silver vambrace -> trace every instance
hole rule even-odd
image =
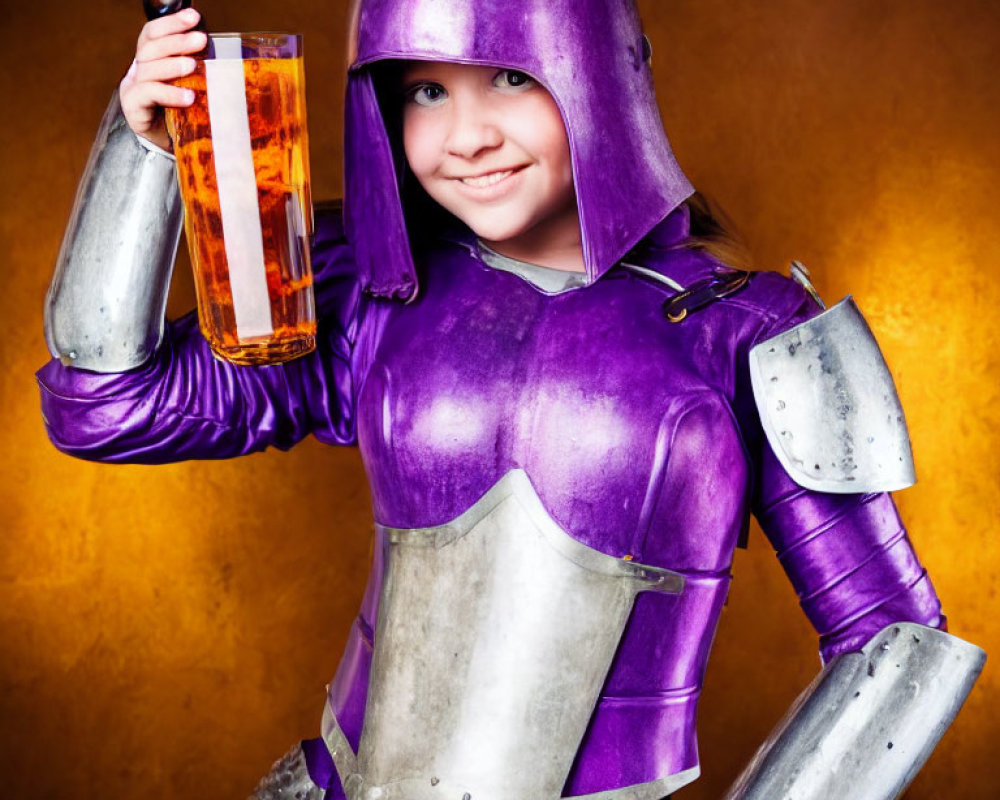
[[[861,651],[836,656],[799,697],[725,797],[729,800],[829,800],[836,797],[857,800],[890,800],[899,796],[912,780],[958,712],[983,667],[986,655],[982,649],[944,632],[912,623],[898,623],[881,630]]]
[[[166,300],[183,218],[173,159],[143,147],[125,121],[116,91],[106,111],[81,181],[45,304],[45,334],[50,352],[65,364],[98,372],[118,372],[139,366],[151,357],[162,338]]]

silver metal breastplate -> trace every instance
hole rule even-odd
[[[681,575],[602,554],[572,539],[550,518],[523,471],[513,469],[457,520],[439,527],[413,530],[383,529],[390,545],[380,603],[365,722],[356,757],[330,713],[324,721],[325,736],[349,800],[558,800],[621,637],[637,593],[648,590],[680,594],[684,582]],[[651,793],[601,792],[600,797],[660,797],[697,776],[697,768],[645,786]]]

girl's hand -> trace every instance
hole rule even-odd
[[[120,103],[127,122],[135,133],[163,149],[170,150],[171,145],[164,121],[163,107],[189,107],[196,99],[192,90],[171,85],[170,81],[191,74],[196,68],[196,60],[188,55],[203,50],[208,40],[205,32],[192,30],[201,17],[193,7],[146,23],[138,39],[135,60],[119,86]]]

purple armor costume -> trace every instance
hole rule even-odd
[[[467,510],[512,470],[523,470],[551,518],[578,543],[610,556],[677,572],[686,580],[681,594],[640,593],[563,788],[566,797],[631,787],[698,767],[694,713],[711,643],[728,588],[733,552],[753,510],[773,544],[820,638],[823,659],[858,648],[889,623],[906,620],[941,628],[940,605],[887,495],[827,495],[802,489],[789,478],[764,440],[748,378],[749,349],[817,312],[798,285],[770,273],[754,274],[745,289],[671,325],[660,308],[674,290],[619,263],[637,264],[684,288],[728,271],[706,254],[687,247],[689,218],[682,202],[691,190],[671,154],[655,107],[647,47],[630,3],[571,0],[511,3],[446,0],[370,1],[361,6],[356,60],[347,87],[347,209],[318,215],[313,256],[320,327],[317,352],[288,364],[265,368],[236,367],[213,359],[192,315],[172,324],[155,358],[129,373],[99,374],[68,368],[54,360],[39,372],[44,414],[53,443],[72,455],[111,462],[159,463],[191,458],[227,458],[272,447],[288,448],[310,433],[326,443],[359,444],[371,486],[375,520],[382,527],[413,529],[442,525]],[[426,232],[412,251],[407,232],[423,224],[416,209],[404,215],[396,178],[402,171],[381,117],[371,63],[386,59],[417,58],[495,65],[525,70],[549,89],[564,115],[572,153],[587,275],[582,285],[552,288],[562,274],[491,257],[462,226]],[[379,548],[368,591],[329,696],[329,708],[355,751],[362,736],[382,566]],[[311,747],[310,772],[332,797],[344,796],[324,751]]]
[[[667,323],[660,308],[666,290],[624,270],[616,270],[589,288],[547,296],[518,276],[490,268],[480,260],[474,241],[446,242],[428,256],[420,296],[411,304],[362,296],[337,216],[319,216],[314,250],[322,334],[318,352],[284,366],[261,369],[236,368],[213,358],[192,314],[173,324],[155,360],[133,372],[104,376],[49,364],[39,374],[45,416],[55,445],[77,456],[114,462],[156,463],[187,458],[223,458],[294,443],[310,433],[326,443],[360,443],[371,486],[376,520],[384,525],[418,528],[453,519],[514,467],[524,468],[549,512],[573,537],[605,553],[679,571],[688,579],[681,595],[640,595],[567,786],[567,794],[580,794],[650,781],[696,765],[695,710],[710,645],[728,588],[732,555],[752,504],[820,635],[824,658],[857,648],[891,621],[911,620],[934,626],[942,624],[937,599],[887,495],[837,496],[811,492],[792,484],[763,441],[745,367],[750,346],[811,313],[810,302],[796,285],[771,273],[757,273],[742,293],[708,307],[680,324]],[[331,691],[331,704],[349,740],[356,746],[362,726],[378,581],[374,578]],[[642,262],[685,285],[718,267],[702,253],[674,247],[687,237],[687,214],[680,208],[658,227],[643,246]]]

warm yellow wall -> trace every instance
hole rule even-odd
[[[369,525],[365,484],[356,453],[305,442],[289,454],[269,453],[232,462],[117,468],[77,462],[54,451],[44,438],[31,372],[47,358],[41,335],[41,302],[90,141],[111,89],[126,66],[141,19],[138,0],[96,0],[89,5],[37,0],[2,4],[4,121],[0,128],[3,191],[0,236],[7,289],[0,294],[5,332],[0,338],[0,417],[6,430],[0,495],[0,792],[5,798],[242,798],[269,762],[300,736],[311,735],[360,592]],[[771,0],[764,4],[713,0],[644,0],[662,106],[679,159],[697,186],[725,206],[761,265],[780,268],[792,257],[807,262],[828,300],[852,292],[866,312],[892,364],[909,418],[921,483],[898,498],[918,549],[935,580],[955,632],[1000,654],[1000,639],[990,606],[998,589],[998,332],[1000,227],[995,188],[1000,178],[1000,4],[971,0]],[[705,777],[678,798],[715,798],[816,667],[814,639],[765,543],[758,533],[737,560],[734,588],[708,676],[700,724]],[[213,29],[297,29],[305,32],[316,197],[333,196],[339,189],[342,2],[205,1]],[[911,799],[996,797],[997,677],[990,665],[968,706],[910,792]],[[190,279],[180,274],[171,307],[176,313],[191,302]]]

